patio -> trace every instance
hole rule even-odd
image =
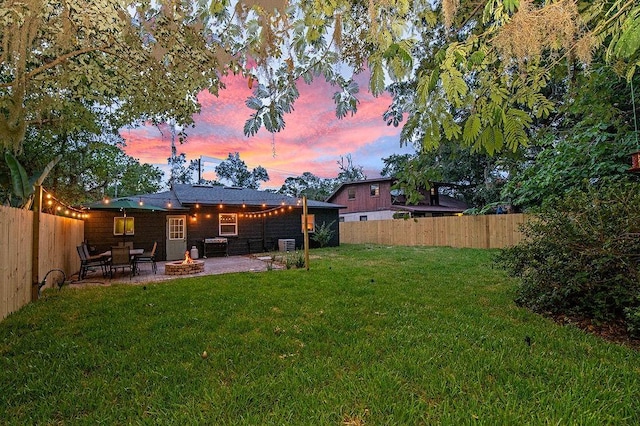
[[[157,262],[157,267],[158,271],[155,275],[151,268],[151,264],[144,264],[140,265],[139,274],[135,275],[129,279],[128,273],[119,273],[113,278],[108,277],[103,277],[101,271],[89,272],[83,280],[77,280],[77,275],[72,276],[69,286],[72,288],[78,288],[87,286],[98,285],[106,286],[117,283],[124,284],[128,283],[134,284],[165,281],[177,278],[184,278],[207,275],[214,275],[238,272],[263,272],[268,270],[270,261],[270,256],[257,256],[236,256],[204,258],[198,260],[204,261],[204,273],[178,276],[165,275],[165,263],[173,263],[162,261]],[[282,269],[282,266],[274,263],[272,269]]]

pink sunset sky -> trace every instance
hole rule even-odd
[[[226,159],[229,153],[239,152],[241,158],[250,169],[260,165],[267,169],[270,180],[262,184],[261,188],[279,188],[287,177],[309,172],[323,178],[336,178],[340,170],[336,161],[350,153],[355,166],[362,166],[368,178],[377,178],[383,166],[382,158],[395,154],[414,153],[413,147],[400,147],[399,139],[400,127],[387,126],[382,117],[390,102],[390,97],[386,95],[375,98],[367,90],[367,80],[359,79],[360,88],[358,110],[356,114],[340,120],[335,117],[335,106],[332,97],[336,89],[322,80],[316,80],[310,85],[299,83],[300,96],[294,105],[294,112],[285,116],[286,126],[284,130],[273,135],[262,128],[256,136],[246,138],[243,133],[244,123],[253,111],[245,106],[245,99],[252,94],[245,79],[231,76],[224,80],[226,86],[217,97],[206,92],[200,94],[199,99],[202,105],[202,112],[194,117],[195,127],[186,128],[187,141],[177,147],[178,153],[184,152],[188,161],[204,156],[222,159]],[[145,163],[151,163],[168,172],[167,160],[171,152],[171,138],[165,127],[164,135],[155,126],[148,125],[120,131],[126,142],[125,152]],[[203,161],[204,178],[211,179],[215,177],[215,163]]]

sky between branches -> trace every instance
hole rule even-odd
[[[185,152],[187,161],[204,156],[225,159],[229,153],[238,152],[250,169],[259,165],[266,168],[271,179],[260,188],[279,188],[288,176],[298,176],[307,171],[324,178],[335,178],[339,172],[337,162],[341,155],[351,154],[354,164],[363,166],[368,178],[378,177],[383,165],[381,159],[390,155],[415,152],[413,147],[400,147],[399,139],[400,127],[387,126],[382,117],[390,102],[390,96],[384,95],[376,98],[363,90],[359,95],[358,113],[341,120],[337,119],[331,95],[336,89],[318,78],[310,85],[303,84],[299,86],[301,95],[295,104],[295,110],[287,119],[287,125],[283,131],[273,135],[262,129],[255,137],[244,137],[243,126],[252,111],[243,104],[251,93],[246,80],[240,77],[231,76],[225,79],[226,88],[216,97],[206,92],[200,94],[199,99],[202,104],[202,112],[195,117],[195,127],[186,129],[187,141],[177,147],[178,153]],[[142,162],[156,165],[168,172],[167,160],[171,152],[171,136],[167,127],[159,129],[150,125],[120,131],[127,144],[125,151]],[[215,164],[204,162],[204,178],[213,179]],[[365,77],[360,77],[361,88],[367,88]]]

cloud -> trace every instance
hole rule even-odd
[[[225,159],[229,153],[238,152],[250,169],[259,165],[266,168],[271,180],[262,187],[278,188],[287,176],[298,176],[307,171],[324,178],[337,176],[340,156],[351,154],[355,165],[362,165],[368,177],[376,177],[382,168],[381,158],[397,153],[413,152],[412,148],[400,147],[399,138],[400,128],[388,127],[381,117],[392,99],[387,95],[376,98],[361,87],[357,114],[340,119],[336,118],[332,96],[336,89],[323,81],[315,81],[310,85],[303,83],[299,84],[300,96],[294,104],[294,111],[285,117],[286,125],[281,132],[272,134],[262,129],[254,137],[244,137],[243,128],[252,111],[245,104],[245,99],[252,94],[245,80],[239,76],[232,76],[225,79],[226,88],[221,90],[217,97],[205,91],[198,96],[202,106],[201,113],[194,117],[195,127],[186,129],[187,141],[177,147],[178,153],[185,152],[188,161],[203,156]],[[165,127],[164,133],[154,126],[150,125],[133,129],[124,129],[120,132],[126,141],[125,151],[142,162],[161,166],[166,171],[167,160],[171,152],[171,136]],[[213,165],[205,163],[205,177],[211,177]]]

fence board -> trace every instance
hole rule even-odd
[[[32,275],[33,212],[4,206],[0,206],[0,320],[31,301]],[[40,216],[39,279],[42,280],[48,271],[55,268],[62,269],[68,277],[79,269],[79,260],[75,247],[84,240],[84,223],[79,220],[45,214]]]
[[[527,216],[523,214],[498,215],[424,218],[401,220],[387,220],[355,222],[340,222],[340,242],[347,244],[371,244],[412,246],[416,245],[425,246],[447,246],[463,248],[502,248],[514,245],[521,241],[522,237],[519,227],[527,220]]]

